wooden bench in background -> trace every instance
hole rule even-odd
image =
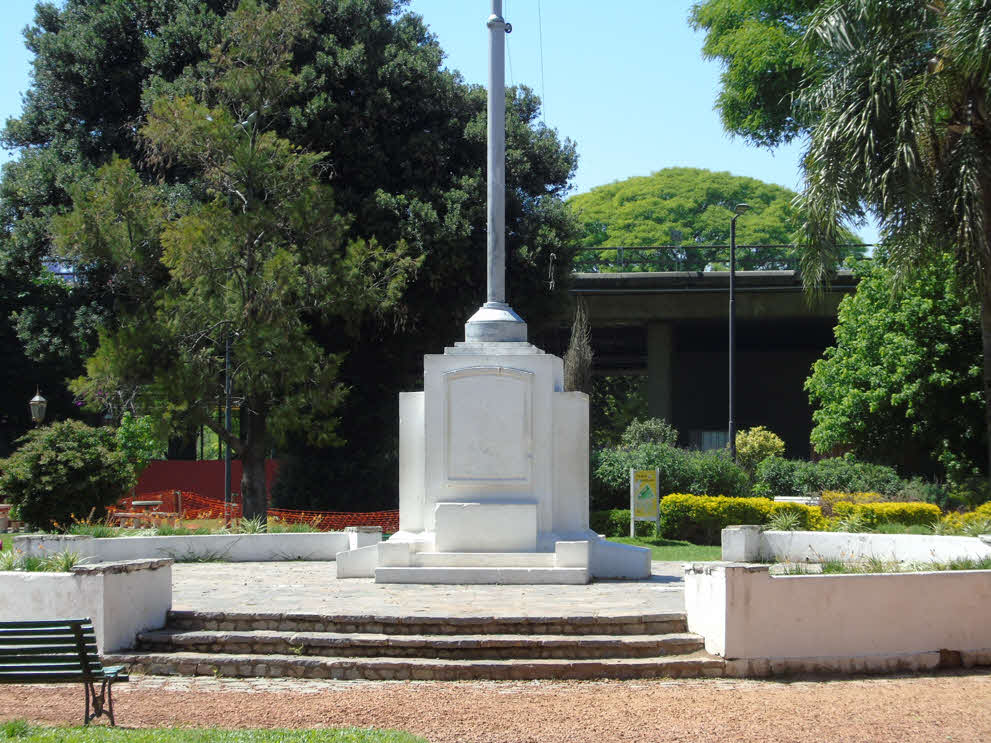
[[[22,684],[82,682],[85,688],[86,702],[84,725],[104,714],[115,725],[112,696],[112,683],[130,680],[124,666],[103,667],[99,657],[94,630],[90,618],[40,621],[0,621],[0,684]],[[96,686],[99,682],[100,688],[98,693]]]

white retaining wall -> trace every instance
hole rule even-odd
[[[727,563],[698,563],[685,566],[685,602],[689,630],[704,635],[706,650],[728,659],[728,672],[741,675],[764,675],[775,672],[814,671],[911,670],[949,664],[991,665],[991,571],[956,571],[919,573],[770,576],[768,566]]]
[[[0,620],[36,620],[90,618],[93,622],[99,651],[105,653],[133,647],[138,632],[165,627],[167,611],[171,608],[172,586],[172,560],[158,559],[78,566],[69,573],[25,572],[0,572]]]
[[[333,561],[338,553],[381,541],[381,529],[370,531],[258,534],[198,535],[182,536],[142,536],[96,539],[86,536],[49,535],[16,537],[13,546],[27,554],[50,554],[54,552],[70,551],[99,562],[168,557],[177,560],[214,559],[233,562],[254,561],[306,560]]]
[[[874,557],[895,562],[922,562],[945,561],[964,557],[974,558],[991,557],[991,545],[976,537],[803,531],[762,531],[760,526],[730,526],[722,531],[722,559],[734,562],[776,561],[789,562],[821,562],[825,560],[856,561]]]

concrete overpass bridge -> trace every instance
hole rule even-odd
[[[684,444],[706,448],[724,446],[728,422],[728,271],[601,273],[573,273],[572,295],[585,299],[592,325],[593,367],[595,375],[642,375],[646,377],[649,414],[669,420],[681,433]],[[736,271],[737,356],[736,418],[738,430],[763,424],[784,438],[788,456],[808,457],[811,410],[803,386],[814,361],[832,344],[838,303],[857,283],[851,271],[839,270],[820,302],[810,303],[803,291],[800,273],[790,270]],[[562,353],[567,344],[567,331],[562,331],[554,350]]]

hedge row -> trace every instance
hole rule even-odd
[[[747,524],[763,525],[776,515],[783,512],[796,513],[799,518],[799,528],[803,530],[822,531],[829,529],[836,521],[825,518],[820,507],[800,504],[775,502],[765,498],[735,498],[720,496],[699,496],[687,494],[671,494],[661,499],[659,507],[660,525],[659,536],[670,539],[686,540],[696,544],[719,544],[722,529],[730,525]],[[856,514],[870,528],[882,523],[896,523],[927,526],[939,520],[941,515],[937,505],[922,503],[855,503],[835,502],[833,507],[838,518],[846,518]],[[629,536],[630,513],[628,509],[614,509],[590,512],[590,526],[595,532],[611,537]],[[963,521],[975,518],[991,518],[991,502],[971,514],[964,515]],[[653,525],[649,522],[639,522],[637,526],[637,536],[649,536],[653,534]]]
[[[804,530],[825,530],[828,524],[819,507],[792,503],[777,503],[765,498],[733,498],[721,496],[700,496],[685,494],[671,494],[662,499],[659,507],[661,534],[664,538],[686,540],[696,544],[720,544],[721,530],[731,525],[748,524],[763,525],[774,515],[784,512],[796,513],[800,520],[800,528]]]
[[[835,502],[833,506],[834,514],[840,518],[859,517],[868,528],[884,523],[900,523],[909,526],[928,526],[939,520],[942,514],[937,505],[926,503],[869,502],[863,503]]]

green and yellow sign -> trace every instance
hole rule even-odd
[[[658,519],[658,470],[641,470],[632,472],[631,479],[631,497],[633,516],[633,520],[646,520],[653,521]]]

